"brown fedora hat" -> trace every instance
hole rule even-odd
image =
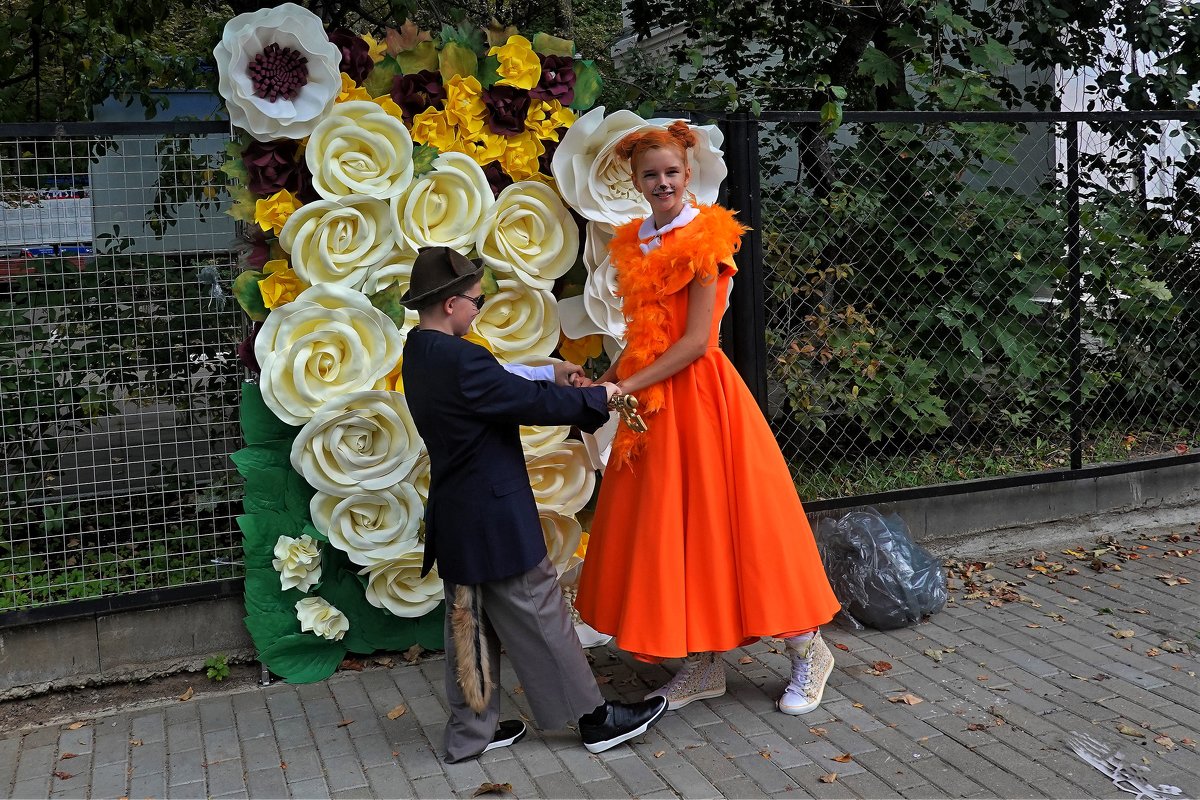
[[[408,291],[399,300],[406,308],[417,310],[449,297],[481,279],[483,272],[482,265],[467,258],[452,248],[441,246],[421,248],[413,265]]]

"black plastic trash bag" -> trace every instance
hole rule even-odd
[[[943,608],[947,600],[946,575],[940,563],[926,550],[914,543],[903,520],[895,514],[883,515],[873,508],[848,513],[838,519],[824,518],[818,524],[817,541],[828,578],[843,610],[855,627],[868,626],[884,630],[908,626]]]

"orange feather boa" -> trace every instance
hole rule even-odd
[[[667,298],[684,289],[695,278],[706,284],[716,280],[722,263],[732,263],[732,256],[740,248],[742,234],[748,229],[736,220],[732,211],[716,205],[702,205],[698,216],[688,224],[666,234],[660,247],[645,255],[640,250],[638,232],[643,220],[635,220],[617,228],[609,247],[612,261],[617,270],[618,295],[623,301],[627,345],[618,362],[618,379],[625,379],[652,363],[673,344]],[[619,425],[608,466],[619,467],[632,461],[644,445],[644,434],[635,434],[627,426]],[[664,406],[665,386],[659,382],[636,393],[640,412],[647,421]]]

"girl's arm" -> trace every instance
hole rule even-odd
[[[710,337],[717,292],[717,280],[704,285],[697,276],[689,283],[688,315],[684,334],[651,364],[618,383],[621,393],[633,393],[669,378],[694,362],[704,354]]]

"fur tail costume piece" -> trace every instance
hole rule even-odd
[[[456,650],[456,670],[457,680],[469,707],[477,714],[482,714],[488,707],[494,687],[491,675],[490,660],[480,594],[478,586],[458,585],[455,589],[454,604],[451,613],[451,628]]]

